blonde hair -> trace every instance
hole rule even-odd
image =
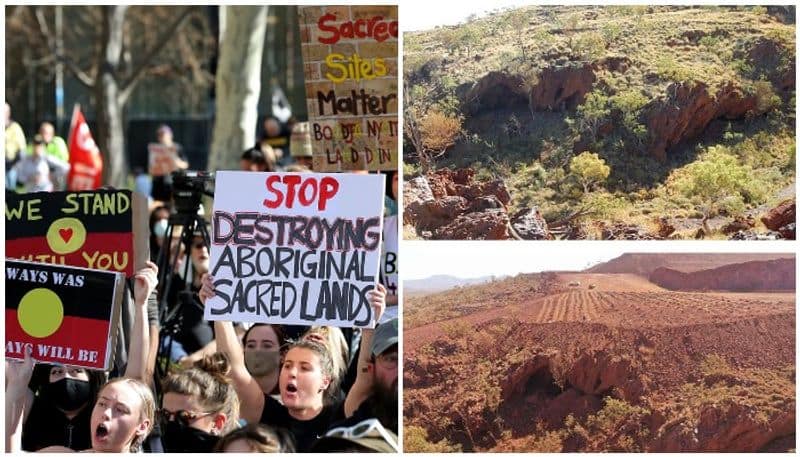
[[[227,376],[230,370],[230,362],[225,354],[218,352],[207,356],[196,362],[193,367],[178,373],[170,374],[164,381],[162,387],[163,394],[172,393],[190,396],[195,399],[204,410],[216,413],[224,413],[226,417],[225,425],[221,432],[227,432],[236,428],[239,416],[239,401],[231,381]]]
[[[349,356],[349,348],[346,340],[340,328],[329,326],[313,326],[305,333],[304,338],[311,334],[318,334],[324,337],[324,344],[329,352],[332,364],[332,376],[331,383],[334,384],[333,391],[339,386],[347,371]]]
[[[138,379],[122,377],[116,378],[110,381],[103,386],[98,393],[98,398],[104,389],[111,385],[123,383],[133,391],[138,397],[141,403],[141,408],[139,421],[148,420],[149,424],[146,432],[140,435],[135,435],[129,446],[131,452],[137,452],[140,448],[142,444],[152,430],[154,425],[156,405],[152,391],[147,385]]]

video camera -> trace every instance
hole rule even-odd
[[[213,197],[213,190],[209,190],[209,184],[213,185],[214,175],[212,172],[184,170],[177,170],[172,173],[173,189],[173,198],[174,208],[177,214],[182,215],[196,215],[200,207],[203,195]]]

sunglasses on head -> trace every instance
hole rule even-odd
[[[326,436],[331,437],[357,439],[366,437],[373,438],[381,438],[393,448],[397,452],[399,447],[395,439],[391,436],[377,419],[368,419],[350,427],[339,427],[329,430]]]
[[[174,421],[176,421],[186,426],[190,425],[200,418],[214,414],[213,412],[197,413],[189,411],[183,410],[172,412],[162,408],[157,411],[157,416],[162,424]]]

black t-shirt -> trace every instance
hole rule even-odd
[[[186,352],[190,354],[204,347],[214,339],[213,327],[212,323],[204,320],[204,309],[198,294],[200,288],[192,284],[187,292],[191,293],[191,300],[187,300],[180,304],[182,307],[180,314],[181,323],[179,332],[175,337],[176,341],[180,342]],[[172,278],[170,288],[168,292],[168,303],[171,308],[179,305],[179,299],[185,290],[185,282],[179,275],[175,274]]]
[[[93,405],[89,404],[72,420],[67,419],[64,413],[48,402],[38,397],[34,402],[29,415],[23,426],[22,441],[22,450],[27,451],[35,451],[50,446],[64,446],[78,451],[91,448],[91,441],[90,422]]]
[[[379,419],[382,425],[396,434],[398,434],[398,425],[396,419],[390,423],[386,423],[378,418],[376,413],[376,400],[374,396],[370,396],[361,403],[361,404],[351,416],[336,423],[332,424],[330,428],[343,427],[351,427],[365,420],[374,418]]]
[[[309,420],[299,420],[292,417],[286,407],[270,396],[265,395],[265,403],[260,422],[266,425],[287,429],[295,441],[297,452],[308,452],[314,441],[323,436],[332,424],[343,419],[344,415],[343,402],[325,406],[317,416]]]

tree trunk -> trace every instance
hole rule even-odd
[[[266,27],[267,6],[221,6],[220,11],[220,50],[216,78],[216,116],[208,165],[210,171],[229,169],[238,169],[239,158],[245,149],[254,146],[257,120],[257,106],[260,93],[261,67]]]
[[[128,163],[125,151],[123,112],[124,106],[121,100],[119,82],[116,74],[120,60],[123,46],[123,37],[125,14],[128,6],[103,6],[103,15],[101,30],[101,62],[94,85],[95,89],[98,128],[97,133],[97,141],[103,156],[103,183],[116,187],[127,187]]]

